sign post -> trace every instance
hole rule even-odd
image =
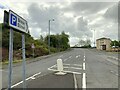
[[[34,57],[34,51],[35,47],[33,42],[31,46],[31,47],[33,50],[33,59]]]
[[[8,89],[10,90],[11,89],[12,81],[12,70],[13,56],[13,29],[10,28],[10,32],[9,41],[9,69],[8,80],[9,78],[8,83]]]
[[[10,28],[10,32],[9,43],[9,68],[8,83],[8,89],[11,90],[12,82],[12,70],[13,56],[13,29],[16,31],[20,32],[21,34],[22,32],[22,51],[23,63],[22,67],[23,65],[23,74],[22,72],[23,80],[23,87],[25,90],[26,86],[26,64],[25,49],[25,37],[24,33],[28,33],[28,28],[27,21],[12,11],[10,9],[9,12],[4,11],[6,12],[4,12],[6,16],[4,16],[4,22],[6,24],[7,23]],[[8,20],[8,22],[5,21],[6,20]],[[6,15],[9,14],[8,16]]]
[[[23,78],[23,88],[26,88],[26,81],[25,83],[26,77],[26,63],[25,50],[25,37],[23,32],[22,37],[22,51],[23,63],[23,76],[22,74]]]

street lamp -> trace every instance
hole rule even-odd
[[[90,29],[94,31],[93,33],[94,37],[93,38],[94,42],[93,43],[95,48],[95,29]]]
[[[95,28],[94,30],[94,48],[95,46]]]
[[[49,55],[50,53],[50,23],[51,21],[55,21],[56,20],[52,19],[50,21],[49,19],[48,26],[48,31],[49,29],[48,38],[48,45]]]

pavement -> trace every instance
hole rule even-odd
[[[64,53],[57,54],[48,58],[43,58],[45,59],[34,61],[36,62],[28,63],[26,66],[26,81],[27,87],[34,88],[84,88],[92,88],[90,89],[97,88],[111,88],[115,90],[118,90],[118,81],[119,76],[118,73],[118,60],[115,60],[111,58],[108,58],[108,56],[117,56],[117,55],[113,53],[111,54],[110,52],[110,54],[106,52],[98,51],[94,49],[87,49],[75,48],[70,51],[68,51]],[[13,67],[12,86],[14,88],[18,87],[22,87],[22,65],[18,65],[20,66]],[[58,58],[61,58],[63,61],[64,72],[68,73],[67,74],[63,76],[57,76],[53,73],[58,72],[56,63]],[[1,70],[3,82],[2,80],[2,86],[3,88],[7,88],[8,80],[8,69],[6,68]]]

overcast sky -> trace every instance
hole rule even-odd
[[[35,39],[39,38],[41,34],[42,35],[45,36],[48,34],[48,20],[53,19],[54,17],[55,21],[53,22],[51,22],[51,34],[55,34],[60,33],[63,31],[64,31],[70,36],[69,41],[70,39],[70,45],[72,46],[78,43],[78,41],[82,39],[84,40],[89,39],[93,42],[93,38],[94,34],[93,35],[93,30],[95,30],[95,38],[97,39],[103,37],[111,38],[113,40],[118,39],[118,2],[113,2],[110,0],[108,0],[112,2],[104,1],[98,2],[96,1],[92,2],[83,2],[83,0],[75,1],[75,2],[68,0],[61,1],[57,0],[56,2],[52,0],[53,1],[49,1],[45,0],[45,2],[37,0],[32,0],[31,2],[28,0],[21,0],[20,2],[15,0],[0,0],[0,23],[4,22],[3,21],[3,12],[5,9],[7,10],[11,9],[12,10],[27,20],[28,22],[30,33]]]

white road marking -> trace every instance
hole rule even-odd
[[[70,56],[67,58],[63,60],[66,61],[70,59],[71,58],[73,57],[71,56]]]
[[[118,72],[117,74],[116,72],[111,70],[110,72],[116,75],[117,76],[118,76]]]
[[[118,65],[118,61],[113,60],[109,59],[105,59],[108,61],[116,65]]]
[[[78,56],[75,57],[78,58]]]
[[[37,73],[26,79],[26,81],[30,79],[35,79],[35,75],[36,76],[40,74],[42,73],[40,72],[38,73]],[[11,88],[15,87],[24,82],[22,81],[19,82],[11,86]]]
[[[71,71],[62,71],[68,73],[80,74],[82,73]],[[52,71],[56,71],[55,72],[59,70],[48,68],[48,70]]]
[[[85,58],[82,60],[85,61]]]
[[[107,57],[115,60],[120,60],[119,58],[111,56],[109,56]]]
[[[78,86],[77,88],[77,82],[75,74],[73,72],[74,84],[75,90],[77,90]]]
[[[79,64],[62,64],[65,65],[72,66],[70,65],[77,66],[83,66]]]
[[[48,70],[53,71],[57,71],[59,70],[48,68]]]
[[[52,68],[58,65],[56,64],[55,64],[50,67],[48,68]]]
[[[71,71],[65,71],[63,72],[69,73],[80,74],[82,73]]]
[[[58,56],[61,57],[63,57],[63,55]]]
[[[79,58],[80,56],[81,55],[77,55],[76,58]]]
[[[21,81],[17,83],[16,84],[11,86],[11,88],[15,87],[24,82],[22,81]]]
[[[69,59],[67,58],[65,59],[63,60],[65,61]]]
[[[74,64],[72,65],[79,66],[83,66],[79,64]]]
[[[33,80],[37,78],[33,77],[31,77],[32,80],[33,78]]]
[[[83,73],[82,84],[82,86],[83,90],[86,90],[86,73]]]
[[[83,63],[83,70],[85,70],[85,63]]]
[[[69,56],[69,58],[72,58],[72,56]]]
[[[65,68],[69,68],[76,69],[80,69],[81,71],[82,68],[70,67],[63,67]]]
[[[68,66],[72,64],[62,64],[64,65],[68,65]]]
[[[85,59],[85,56],[84,57]]]

